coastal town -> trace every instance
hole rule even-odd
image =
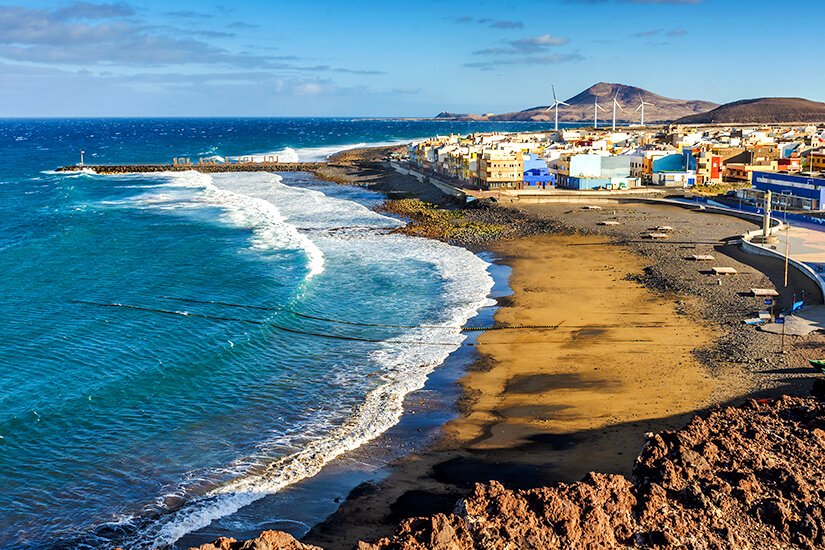
[[[409,169],[458,188],[503,192],[515,196],[551,194],[560,190],[606,190],[613,191],[672,187],[725,186],[731,195],[746,204],[756,205],[763,201],[766,191],[772,191],[776,208],[816,211],[823,209],[825,195],[825,127],[813,125],[698,128],[669,125],[659,128],[577,129],[524,133],[475,133],[464,137],[456,135],[439,136],[408,145],[406,159]]]

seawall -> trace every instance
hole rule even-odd
[[[327,164],[319,162],[291,163],[276,163],[262,162],[257,163],[209,164],[159,164],[149,165],[137,164],[115,165],[85,165],[81,167],[76,165],[62,167],[57,169],[58,172],[70,172],[85,169],[91,170],[98,174],[122,174],[160,172],[180,172],[192,170],[204,173],[243,172],[284,172],[307,171],[315,170]]]

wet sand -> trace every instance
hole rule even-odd
[[[442,438],[426,452],[396,461],[387,480],[359,487],[330,519],[312,529],[303,541],[329,549],[351,549],[358,540],[372,540],[391,534],[397,522],[407,517],[451,511],[457,501],[476,483],[496,479],[509,487],[525,488],[579,479],[591,470],[629,475],[647,432],[678,427],[731,391],[746,391],[743,378],[735,374],[714,377],[692,351],[711,345],[717,334],[690,315],[680,314],[684,297],[656,295],[632,278],[642,272],[644,264],[639,257],[601,237],[565,236],[536,236],[496,244],[491,249],[513,270],[510,282],[513,295],[501,300],[495,325],[559,325],[554,329],[498,330],[485,332],[478,338],[478,359],[461,381],[460,417],[446,424]]]
[[[818,374],[805,366],[805,354],[825,344],[821,333],[788,342],[789,355],[777,355],[778,338],[741,324],[741,320],[761,307],[747,292],[750,287],[775,287],[782,292],[777,302],[784,304],[805,290],[811,302],[822,301],[809,280],[792,272],[789,287],[779,289],[783,268],[777,260],[745,254],[725,241],[755,227],[752,222],[657,205],[628,205],[600,213],[582,212],[580,204],[519,207],[519,213],[560,223],[575,234],[538,234],[487,246],[511,269],[512,296],[499,300],[496,325],[559,325],[554,329],[500,330],[487,332],[478,337],[478,358],[460,382],[459,416],[445,425],[442,437],[424,452],[396,460],[384,480],[360,485],[331,517],[315,527],[301,540],[330,549],[351,550],[359,539],[372,541],[391,534],[401,519],[449,511],[477,483],[495,479],[510,488],[529,488],[581,479],[589,471],[629,475],[646,433],[678,428],[713,406],[742,402],[746,397],[774,397],[782,394],[805,395]],[[714,265],[733,266],[741,273],[722,284],[686,256],[711,253],[718,257]],[[652,226],[668,223],[676,228],[668,242],[652,242],[641,237]],[[606,218],[622,220],[619,227],[600,227],[597,222]]]
[[[618,424],[681,415],[707,407],[722,385],[729,389],[736,384],[735,377],[713,378],[691,352],[710,345],[715,338],[714,330],[679,312],[678,297],[655,295],[628,276],[641,274],[644,266],[640,258],[599,237],[563,236],[542,236],[495,244],[493,248],[513,270],[511,284],[514,294],[496,314],[497,325],[559,325],[553,330],[488,331],[479,338],[478,352],[488,357],[494,368],[469,373],[461,382],[464,392],[464,415],[446,426],[446,436],[471,449],[497,448],[522,444],[538,433],[563,434],[602,429]],[[576,470],[614,468],[590,453],[576,461]]]

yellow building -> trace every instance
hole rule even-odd
[[[811,152],[809,159],[809,171],[825,171],[825,153],[821,152]]]
[[[461,157],[461,170],[460,179],[467,181],[472,181],[477,177],[478,163],[478,159],[479,153],[471,149],[467,154]]]

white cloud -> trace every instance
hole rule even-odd
[[[541,53],[548,47],[565,45],[569,43],[571,39],[564,37],[555,37],[549,34],[539,36],[521,39],[506,42],[512,47],[508,48],[491,48],[482,50],[475,52],[475,55],[511,55]]]

